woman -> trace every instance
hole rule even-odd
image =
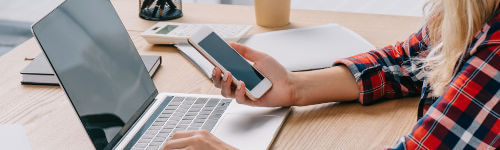
[[[222,95],[228,97],[235,97],[238,103],[256,106],[300,106],[329,102],[349,101],[357,98],[361,104],[371,104],[381,99],[396,98],[420,95],[419,119],[412,132],[401,138],[395,148],[400,149],[492,149],[500,148],[500,19],[499,0],[430,0],[431,7],[426,25],[402,43],[339,60],[332,68],[307,72],[288,72],[275,60],[269,56],[239,44],[231,43],[232,47],[249,60],[255,62],[254,66],[272,81],[274,87],[257,101],[251,101],[245,95],[245,84],[240,81],[236,88],[231,86],[231,72],[222,72],[225,76],[221,78],[222,71],[216,67],[212,76],[215,86],[222,89]],[[187,131],[177,133],[167,143],[165,149],[187,148],[200,149],[235,149],[221,141],[206,131]]]

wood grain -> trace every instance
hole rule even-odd
[[[393,145],[399,137],[409,132],[416,121],[417,100],[413,98],[386,101],[370,106],[362,106],[357,103],[332,103],[301,107],[295,107],[273,145],[271,149],[369,149],[382,148]],[[24,57],[35,57],[41,50],[32,38],[10,52],[0,57],[0,124],[19,124],[23,125],[32,149],[94,149],[68,99],[60,88],[55,86],[25,85],[20,84],[21,76],[19,72],[30,62],[24,61]],[[156,22],[142,20],[137,15],[137,1],[114,0],[113,3],[140,53],[145,54],[161,55],[165,61],[153,80],[160,92],[173,92],[211,94],[217,94],[221,91],[213,87],[210,81],[172,46],[148,44],[139,34]],[[347,27],[357,32],[378,47],[394,43],[398,40],[403,40],[411,33],[416,31],[422,23],[422,18],[379,15],[303,10],[293,10],[291,14],[291,25],[279,28],[265,28],[256,26],[252,29],[251,34],[275,30],[302,27],[330,23],[337,23]],[[255,24],[252,7],[208,4],[193,4],[185,3],[183,7],[185,16],[174,21],[193,23],[220,23]]]

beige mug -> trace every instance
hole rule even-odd
[[[290,12],[290,0],[254,0],[254,3],[256,19],[257,25],[267,27],[279,27],[284,26],[289,24]]]

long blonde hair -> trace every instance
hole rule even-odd
[[[427,24],[429,31],[429,36],[432,47],[432,49],[424,60],[424,66],[427,68],[426,75],[428,81],[431,86],[433,96],[441,96],[448,85],[451,81],[455,73],[454,71],[458,71],[457,61],[465,52],[469,44],[477,32],[481,29],[484,24],[496,11],[500,4],[500,0],[429,0],[425,7],[429,9],[429,14],[426,14]]]

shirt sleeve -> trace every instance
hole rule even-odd
[[[359,102],[364,105],[370,104],[380,99],[387,98],[392,99],[407,96],[414,96],[421,93],[423,81],[423,72],[420,72],[418,68],[422,66],[419,62],[417,58],[424,58],[428,53],[427,44],[429,40],[428,39],[427,29],[425,25],[418,32],[411,35],[408,39],[403,42],[398,42],[394,45],[392,45],[382,48],[339,60],[334,63],[334,65],[343,65],[347,66],[355,78],[360,92]]]
[[[417,123],[412,132],[408,135],[402,138],[395,148],[398,149],[498,149],[500,146],[500,107],[499,103],[500,99],[500,45],[484,47],[480,49],[466,61],[451,83],[446,89],[443,95],[432,105],[424,116]]]

